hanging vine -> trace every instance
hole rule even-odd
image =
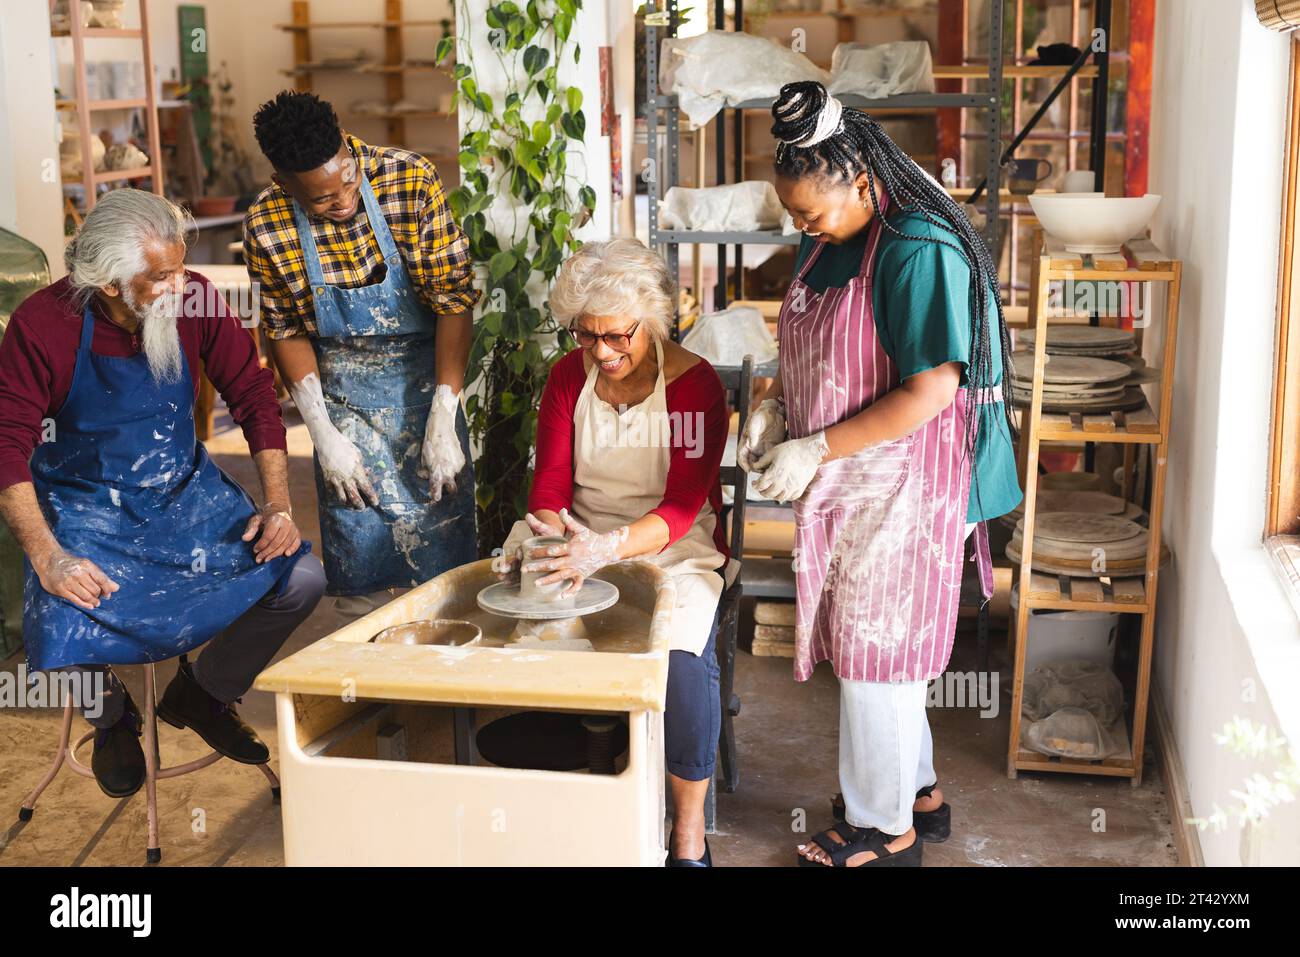
[[[466,410],[471,435],[480,454],[475,464],[480,555],[502,543],[511,525],[525,513],[539,401],[550,367],[573,343],[551,314],[545,295],[562,261],[581,244],[573,232],[589,219],[596,204],[595,191],[568,170],[569,152],[581,155],[586,124],[579,87],[561,87],[560,66],[568,56],[576,66],[582,50],[570,38],[582,0],[531,0],[490,4],[482,18],[494,57],[492,76],[507,79],[502,103],[480,89],[470,54],[470,40],[476,27],[465,0],[459,2],[461,35],[443,37],[436,50],[439,64],[454,53],[455,102],[465,117],[459,155],[463,182],[447,197],[452,211],[469,240],[472,257],[486,275],[482,311],[476,323],[468,370]],[[513,198],[511,213],[489,217],[490,207],[504,195]]]

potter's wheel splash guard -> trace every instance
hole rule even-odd
[[[618,588],[611,583],[598,579],[587,579],[576,595],[569,601],[540,601],[520,598],[518,583],[499,582],[482,589],[477,596],[477,603],[480,608],[493,614],[517,619],[546,620],[566,619],[590,614],[604,610],[615,604],[619,598]]]

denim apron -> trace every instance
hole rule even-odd
[[[65,402],[55,418],[53,439],[37,447],[30,462],[35,490],[53,534],[65,552],[91,560],[121,588],[89,611],[45,591],[28,561],[25,566],[23,634],[30,668],[42,670],[77,664],[131,664],[161,661],[189,651],[216,635],[270,591],[279,588],[299,556],[311,550],[306,541],[297,554],[256,564],[251,543],[241,539],[256,507],[246,493],[214,464],[195,434],[193,383],[183,351],[181,376],[175,383],[157,383],[143,354],[123,358],[95,355],[91,350],[95,320],[87,306],[72,382]]]
[[[467,464],[456,478],[457,491],[432,503],[427,479],[419,477],[423,438],[435,388],[435,316],[418,297],[368,179],[363,174],[360,187],[365,212],[386,267],[382,282],[350,289],[326,284],[311,224],[298,203],[292,205],[312,295],[318,333],[312,339],[325,401],[332,424],[358,448],[381,504],[356,510],[336,500],[326,486],[317,460],[315,466],[323,555],[329,594],[339,596],[366,594],[388,588],[413,586],[477,558],[472,468],[466,420],[458,407],[455,426]]]

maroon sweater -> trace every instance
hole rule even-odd
[[[63,405],[71,385],[81,333],[82,313],[74,304],[66,278],[32,294],[15,310],[0,341],[0,489],[32,480],[29,461],[42,433],[41,420],[54,417]],[[216,315],[179,319],[179,333],[197,398],[201,372],[206,374],[226,403],[233,419],[239,424],[253,454],[264,449],[286,449],[286,435],[270,369],[261,367],[250,330],[243,327],[215,289],[206,288],[202,301],[216,303]],[[94,299],[92,309],[95,320],[91,350],[96,354],[111,357],[131,357],[139,352],[133,335],[111,321]],[[195,272],[189,278],[210,287],[210,281]]]

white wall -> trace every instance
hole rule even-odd
[[[5,0],[3,16],[0,20],[0,225],[39,245],[46,253],[54,277],[63,275],[62,196],[60,188],[47,0]]]
[[[1237,714],[1268,725],[1300,742],[1300,628],[1261,546],[1266,496],[1289,46],[1291,41],[1259,26],[1250,0],[1178,0],[1157,5],[1150,190],[1164,196],[1152,230],[1158,244],[1185,263],[1164,528],[1176,558],[1161,576],[1155,670],[1173,723],[1195,815],[1207,816],[1215,804],[1228,809],[1247,775],[1270,767],[1235,758],[1212,739]],[[1206,864],[1300,864],[1300,805],[1292,804],[1273,815],[1265,829],[1250,835],[1235,829],[1200,836]]]

